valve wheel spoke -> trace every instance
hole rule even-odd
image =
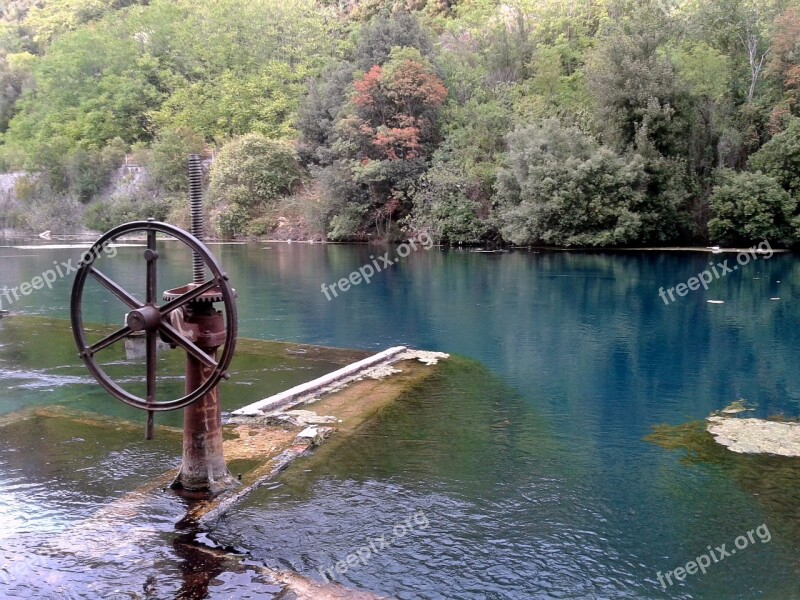
[[[146,304],[155,304],[157,292],[157,268],[156,264],[158,255],[156,251],[156,232],[151,230],[147,232],[147,244],[148,252],[153,254],[147,258]]]
[[[164,316],[190,302],[205,293],[217,287],[218,283],[217,277],[209,280],[197,287],[166,303],[160,307],[160,311],[163,317]]]
[[[100,271],[94,267],[89,267],[89,273],[104,287],[115,295],[119,299],[129,307],[133,309],[137,309],[142,308],[143,304],[120,286]]]
[[[184,349],[196,359],[205,365],[213,369],[218,368],[218,363],[214,359],[170,325],[162,321],[159,327],[160,331],[176,344]]]
[[[129,336],[132,332],[131,328],[126,326],[109,335],[87,348],[86,351],[89,356],[92,356],[101,350]]]

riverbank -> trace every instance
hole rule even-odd
[[[604,253],[623,252],[674,253],[687,252],[713,254],[735,254],[753,251],[753,246],[748,247],[734,246],[729,247],[689,246],[684,245],[649,247],[636,246],[630,247],[567,247],[545,246],[511,246],[487,247],[481,244],[467,245],[446,245],[434,243],[431,247],[444,248],[449,250],[492,254],[513,251],[542,252],[574,252],[587,253],[600,252]],[[269,237],[257,238],[228,239],[206,235],[205,242],[210,245],[217,244],[288,244],[351,246],[384,245],[390,242],[378,240],[363,242],[352,241],[344,242],[324,240],[317,237],[295,239],[291,237],[279,238]],[[9,240],[32,241],[44,246],[50,242],[65,241],[84,243],[88,246],[101,236],[101,232],[88,231],[77,233],[57,233],[49,232],[46,236],[10,229],[0,229],[0,240]],[[794,253],[792,249],[771,247],[768,251],[760,248],[755,249],[756,254],[778,253],[783,254]]]

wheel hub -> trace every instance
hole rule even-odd
[[[128,313],[126,317],[126,325],[134,332],[152,331],[158,327],[161,321],[161,314],[158,308],[150,304],[139,309],[133,310]]]

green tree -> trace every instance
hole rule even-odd
[[[299,153],[304,163],[328,166],[336,159],[332,149],[335,139],[335,124],[346,101],[353,81],[353,68],[350,63],[342,62],[330,66],[320,77],[309,81],[307,93],[299,107],[295,125],[300,134]]]
[[[489,232],[488,217],[488,205],[480,202],[482,194],[480,188],[471,183],[465,172],[459,169],[453,162],[438,164],[429,170],[421,179],[419,187],[414,197],[414,208],[411,223],[413,229],[417,231],[425,231],[438,240],[451,243],[467,243],[480,241],[486,237]]]
[[[751,156],[749,163],[750,168],[770,176],[786,190],[796,198],[800,199],[800,118],[793,118],[787,129],[774,137],[757,152]]]
[[[4,143],[22,148],[35,165],[39,149],[55,138],[66,139],[71,147],[102,147],[108,141],[118,137],[129,143],[142,139],[149,139],[150,134],[144,115],[159,103],[161,96],[156,83],[159,79],[157,64],[152,58],[141,54],[132,40],[122,38],[109,29],[94,28],[80,30],[64,35],[52,45],[46,57],[38,61],[32,70],[36,88],[17,102],[17,112],[10,122]]]
[[[440,147],[441,159],[458,164],[465,176],[479,185],[485,197],[489,197],[492,192],[500,156],[506,149],[506,137],[512,127],[513,116],[506,103],[498,100],[488,100],[484,102],[471,100],[463,104],[447,106],[443,116],[443,132],[445,137]]]
[[[30,93],[33,88],[32,68],[37,58],[26,52],[4,55],[0,52],[0,133],[7,130],[9,122],[15,111],[17,100],[25,93]]]
[[[706,98],[711,101],[718,102],[723,101],[729,90],[731,74],[730,59],[726,56],[705,42],[685,42],[672,52],[672,60],[679,76],[687,85],[690,93],[697,97]]]
[[[688,93],[677,77],[674,65],[661,50],[666,36],[651,23],[632,22],[614,26],[602,36],[587,66],[587,82],[595,104],[595,120],[604,140],[620,153],[633,147],[638,135],[648,138],[658,152],[665,156],[687,156],[691,119],[691,106]]]
[[[137,2],[137,0],[49,0],[45,2],[34,4],[27,13],[24,22],[24,27],[34,32],[32,36],[39,48],[45,49],[57,36],[76,29],[81,25],[99,19],[108,13]]]
[[[379,14],[372,18],[366,26],[361,30],[354,57],[356,69],[366,71],[375,65],[381,65],[388,60],[393,48],[400,47],[414,48],[424,57],[431,57],[433,50],[433,44],[429,32],[422,27],[416,16],[407,12],[400,12],[393,15]]]
[[[271,140],[260,134],[251,133],[231,141],[222,148],[212,166],[209,194],[213,203],[219,206],[237,206],[250,211],[275,202],[280,196],[290,193],[293,187],[301,182],[301,171],[294,151],[288,144]]]
[[[26,17],[55,19],[51,45],[32,68],[34,87],[17,101],[5,140],[9,156],[25,155],[29,166],[36,166],[38,149],[56,137],[68,140],[71,147],[99,147],[117,136],[129,143],[151,141],[161,130],[190,127],[210,141],[255,131],[278,137],[292,137],[291,125],[306,78],[318,74],[333,51],[330,12],[309,0],[253,0],[244,4],[234,0],[200,3],[183,0],[153,0],[142,6],[127,0],[60,0],[39,5]],[[43,33],[45,25],[37,22]]]
[[[272,137],[286,138],[294,134],[291,127],[308,73],[302,66],[292,67],[285,63],[274,61],[261,67],[258,72],[250,74],[227,71],[216,77],[186,84],[175,90],[159,109],[152,113],[156,125],[161,128],[174,127],[184,127],[191,128],[210,140],[219,140],[251,132],[257,132]]]
[[[188,127],[180,127],[175,129],[164,129],[152,144],[151,149],[147,156],[146,166],[153,183],[157,187],[168,192],[188,192],[187,160],[189,154],[201,154],[205,147],[203,137]]]
[[[701,178],[711,178],[714,169],[720,164],[720,153],[719,142],[726,123],[727,107],[726,97],[729,93],[731,76],[730,61],[728,57],[704,42],[693,43],[684,41],[671,54],[679,78],[686,86],[691,95],[694,112],[690,137],[689,156],[693,157],[695,168]]]
[[[715,187],[710,199],[710,206],[712,217],[709,223],[709,234],[712,240],[727,243],[752,243],[766,239],[778,243],[795,243],[800,237],[799,223],[796,214],[797,202],[773,177],[760,173],[737,173],[730,171],[724,171],[719,174],[720,184]]]
[[[674,238],[679,234],[680,224],[675,222],[676,211],[674,206],[664,205],[665,198],[648,194],[649,178],[645,159],[637,154],[621,156],[602,146],[574,127],[564,127],[555,119],[518,129],[509,136],[507,166],[498,173],[496,202],[498,223],[504,238],[516,244],[544,243],[550,245],[579,246],[612,246]]]

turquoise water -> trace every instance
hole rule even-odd
[[[680,424],[699,419],[741,397],[756,405],[756,415],[800,416],[800,374],[796,366],[800,261],[788,255],[762,258],[666,306],[657,291],[684,282],[714,262],[735,257],[695,253],[621,253],[418,251],[328,302],[320,286],[338,281],[388,249],[375,247],[252,244],[215,247],[239,292],[242,336],[373,350],[400,343],[459,354],[426,389],[414,390],[358,437],[329,456],[322,450],[311,473],[294,468],[278,485],[253,495],[210,533],[218,542],[244,547],[260,560],[320,578],[320,571],[390,532],[418,510],[428,523],[336,577],[343,582],[403,598],[800,598],[797,556],[800,524],[794,462],[759,462],[760,489],[731,467],[712,462],[685,463],[681,456],[642,439],[659,423]],[[656,575],[685,565],[700,554],[766,523],[771,541],[756,541],[701,573],[663,589]],[[69,251],[4,249],[0,272],[3,283],[27,280]],[[58,317],[67,315],[69,281],[22,299],[12,310]],[[141,281],[134,249],[122,249],[111,272],[134,289]],[[189,275],[188,256],[175,252],[165,267],[165,284]],[[98,292],[95,320],[117,324],[120,312]],[[254,399],[244,389],[235,395],[243,403]]]

